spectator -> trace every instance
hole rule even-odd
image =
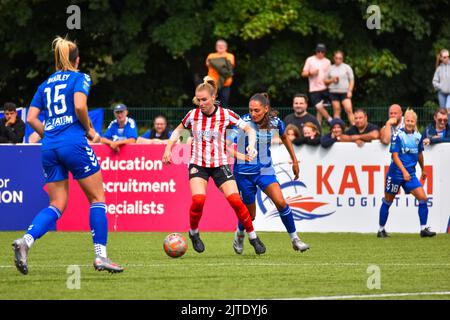
[[[235,65],[235,58],[233,54],[227,52],[228,46],[226,40],[221,39],[216,42],[216,52],[208,55],[206,61],[206,65],[208,68],[208,76],[212,77],[215,81],[217,85],[218,89],[218,99],[221,103],[221,106],[228,107],[231,89],[231,85],[233,80],[233,72]]]
[[[354,113],[355,121],[355,125],[351,127],[346,131],[346,135],[350,136],[350,141],[355,142],[358,146],[362,147],[365,142],[370,142],[373,140],[379,139],[380,136],[379,129],[376,125],[369,123],[368,120],[367,113],[361,109],[357,109]]]
[[[339,141],[341,142],[345,142],[350,141],[350,137],[343,134],[343,133],[345,129],[345,125],[344,121],[339,118],[336,118],[331,121],[330,125],[331,129],[330,133],[326,134],[327,135],[322,136],[320,143],[321,143],[322,147],[327,148],[331,147],[334,143]],[[341,138],[344,137],[344,139]]]
[[[153,125],[153,129],[148,130],[141,136],[137,139],[137,143],[144,144],[167,144],[168,140],[171,136],[172,132],[168,127],[167,117],[160,115],[154,118]]]
[[[113,151],[119,152],[121,146],[126,144],[135,143],[138,135],[137,127],[135,122],[132,118],[128,118],[128,110],[126,105],[122,104],[119,104],[114,107],[114,114],[116,119],[111,122],[106,131],[104,135],[101,139],[101,142],[109,146]]]
[[[305,144],[310,145],[319,145],[320,143],[321,136],[318,128],[315,124],[311,122],[306,122],[308,123],[305,123],[302,129],[302,133],[300,137],[297,138],[292,142],[296,145],[301,145]]]
[[[433,144],[445,142],[450,142],[450,127],[448,123],[448,113],[446,108],[439,108],[434,115],[434,123],[427,126],[423,133],[424,140],[423,141],[424,145],[428,145]]]
[[[344,56],[343,52],[338,50],[334,52],[333,58],[335,63],[330,68],[328,72],[327,77],[324,81],[327,86],[330,93],[330,99],[332,104],[333,114],[333,118],[341,118],[341,103],[346,113],[350,125],[354,125],[354,117],[352,109],[352,93],[354,86],[354,74],[352,69],[348,64],[344,63]]]
[[[404,122],[403,113],[400,105],[394,104],[389,107],[389,118],[386,123],[380,131],[380,140],[382,144],[388,145],[390,144],[392,135],[396,135],[400,130],[404,128]]]
[[[301,135],[300,131],[298,127],[292,124],[288,124],[285,129],[285,133],[289,140],[292,142],[296,139],[301,137]]]
[[[319,132],[321,132],[321,128],[318,120],[313,116],[307,112],[308,103],[308,99],[307,95],[303,94],[295,94],[293,101],[293,111],[295,111],[284,118],[285,125],[291,124],[296,126],[301,132],[305,123],[311,122],[317,126]]]
[[[18,116],[15,104],[10,102],[5,103],[3,108],[4,112],[4,117],[0,121],[0,143],[22,143],[24,138],[25,130],[25,124],[23,120]]]
[[[440,51],[441,63],[436,70],[433,79],[433,85],[438,94],[439,107],[446,108],[449,113],[450,111],[450,72],[449,55],[449,51],[445,49]]]
[[[332,119],[326,109],[324,104],[329,100],[328,91],[327,87],[324,81],[326,77],[331,64],[330,60],[325,57],[326,52],[326,48],[324,44],[317,44],[315,55],[308,57],[305,63],[301,76],[309,79],[309,92],[312,105],[317,108],[317,118],[320,124],[323,116],[329,123]]]

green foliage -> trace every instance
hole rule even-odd
[[[249,95],[257,91],[270,92],[274,104],[289,106],[293,92],[307,92],[307,79],[300,78],[300,71],[306,58],[312,54],[316,43],[323,42],[329,49],[329,59],[335,49],[344,49],[346,60],[354,69],[356,77],[355,105],[389,105],[392,101],[417,107],[436,99],[431,85],[436,53],[443,47],[450,47],[450,29],[443,9],[450,6],[450,0],[428,0],[418,3],[411,0],[384,0],[378,2],[381,12],[381,30],[370,30],[366,27],[368,0],[313,1],[309,0],[234,0],[218,1],[196,0],[143,0],[139,1],[105,0],[52,1],[48,0],[0,0],[0,101],[12,100],[27,106],[37,87],[53,70],[53,56],[50,45],[55,35],[67,35],[79,43],[81,55],[81,69],[93,75],[94,85],[89,103],[94,106],[104,106],[118,100],[126,101],[130,105],[178,106],[188,104],[196,84],[207,72],[204,62],[207,54],[214,51],[214,44],[217,38],[225,38],[229,43],[229,51],[235,54],[237,66],[232,91],[232,105],[246,105]],[[81,30],[68,30],[66,26],[67,14],[66,9],[71,3],[81,7]]]

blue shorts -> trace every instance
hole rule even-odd
[[[65,146],[56,149],[44,150],[42,152],[42,161],[46,183],[60,181],[68,179],[68,172],[70,171],[76,180],[82,179],[94,174],[100,170],[100,165],[94,152],[87,142],[85,143]]]
[[[418,179],[415,175],[416,174],[411,174],[411,178],[408,182],[403,179],[398,177],[392,176],[388,174],[386,178],[386,181],[385,192],[390,194],[395,195],[399,192],[400,187],[402,187],[404,191],[408,194],[415,189],[419,187],[422,187],[422,185]]]
[[[255,203],[256,198],[257,188],[258,186],[263,192],[271,183],[279,183],[275,175],[264,175],[256,174],[250,175],[240,174],[235,172],[234,174],[236,182],[242,198],[244,204],[250,204]]]

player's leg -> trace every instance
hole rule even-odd
[[[235,180],[241,197],[249,212],[252,221],[254,220],[256,215],[256,211],[255,196],[257,191],[257,187],[254,181],[255,175],[243,175],[235,172]],[[234,251],[238,254],[242,254],[244,246],[245,232],[245,228],[239,220],[233,241],[233,245]]]
[[[28,257],[28,251],[36,240],[40,238],[53,228],[56,222],[61,216],[67,205],[68,193],[68,173],[66,169],[58,163],[56,152],[53,150],[42,151],[42,160],[50,202],[48,207],[43,209],[36,215],[24,236],[18,239],[13,242],[13,248],[15,256],[15,264],[18,270],[23,274],[28,274],[28,269],[27,259]]]
[[[230,166],[222,166],[215,169],[212,176],[216,185],[222,192],[233,209],[240,223],[243,225],[249,236],[250,243],[254,247],[256,254],[261,254],[265,253],[266,249],[264,245],[258,237],[254,229],[250,214],[246,206],[243,202],[238,192],[238,188],[233,175],[229,167]]]
[[[350,124],[350,125],[354,125],[354,117],[352,105],[352,100],[348,98],[342,101],[342,105],[347,115],[348,120]]]
[[[94,262],[94,266],[95,270],[101,271],[105,270],[111,272],[122,272],[123,268],[109,259],[107,253],[108,225],[102,174],[100,169],[100,165],[96,156],[90,145],[84,143],[61,148],[59,151],[60,157],[63,161],[65,165],[71,172],[81,188],[90,204],[89,215],[89,220],[93,241],[95,257]]]
[[[331,101],[333,113],[333,118],[341,118],[341,105],[340,100],[336,100],[338,99]]]
[[[303,252],[309,249],[309,245],[301,241],[300,240],[297,234],[295,223],[291,208],[289,206],[286,202],[283,195],[279,184],[274,175],[272,176],[262,176],[261,180],[271,181],[271,184],[263,183],[262,187],[263,187],[264,192],[274,203],[277,208],[280,217],[291,239],[294,250]]]
[[[389,214],[389,210],[397,193],[393,193],[386,191],[383,199],[382,200],[382,204],[380,208],[379,215],[379,229],[377,235],[378,238],[384,238],[389,237],[385,229],[385,226],[387,222]]]
[[[195,165],[191,164],[189,167],[189,181],[192,198],[189,214],[190,220],[190,225],[189,236],[192,242],[194,250],[200,253],[204,251],[205,247],[203,242],[200,237],[198,226],[203,213],[204,204],[206,199],[206,193],[209,176],[207,169],[200,166]]]
[[[428,215],[428,204],[427,206],[428,199],[426,194],[422,186],[421,186],[411,190],[407,190],[419,201],[418,212],[420,223],[421,230],[420,235],[422,237],[432,237],[436,235],[436,233],[431,231],[427,225]],[[412,181],[413,184],[417,185],[417,182],[420,184],[417,178],[415,177],[410,180],[417,180],[417,181]]]

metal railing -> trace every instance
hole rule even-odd
[[[129,116],[135,120],[138,126],[140,134],[148,129],[152,126],[154,118],[159,115],[163,115],[167,117],[170,127],[173,128],[178,125],[186,114],[192,107],[129,107]],[[369,122],[381,127],[384,125],[388,118],[388,106],[371,106],[363,108],[367,113],[368,115]],[[426,126],[433,121],[433,111],[423,107],[419,107],[414,109],[418,116],[418,126],[421,131]],[[274,107],[274,109],[278,111],[278,116],[282,119],[289,114],[293,112],[292,107]],[[112,110],[105,107],[104,122],[105,129],[114,118]],[[241,115],[248,113],[248,107],[232,107],[231,109],[238,114]],[[344,110],[342,110],[341,115],[342,119],[347,123],[347,118]],[[308,107],[308,112],[314,115],[316,114],[315,108]],[[332,116],[332,111],[330,107],[326,108]],[[326,133],[328,129],[324,128]]]

